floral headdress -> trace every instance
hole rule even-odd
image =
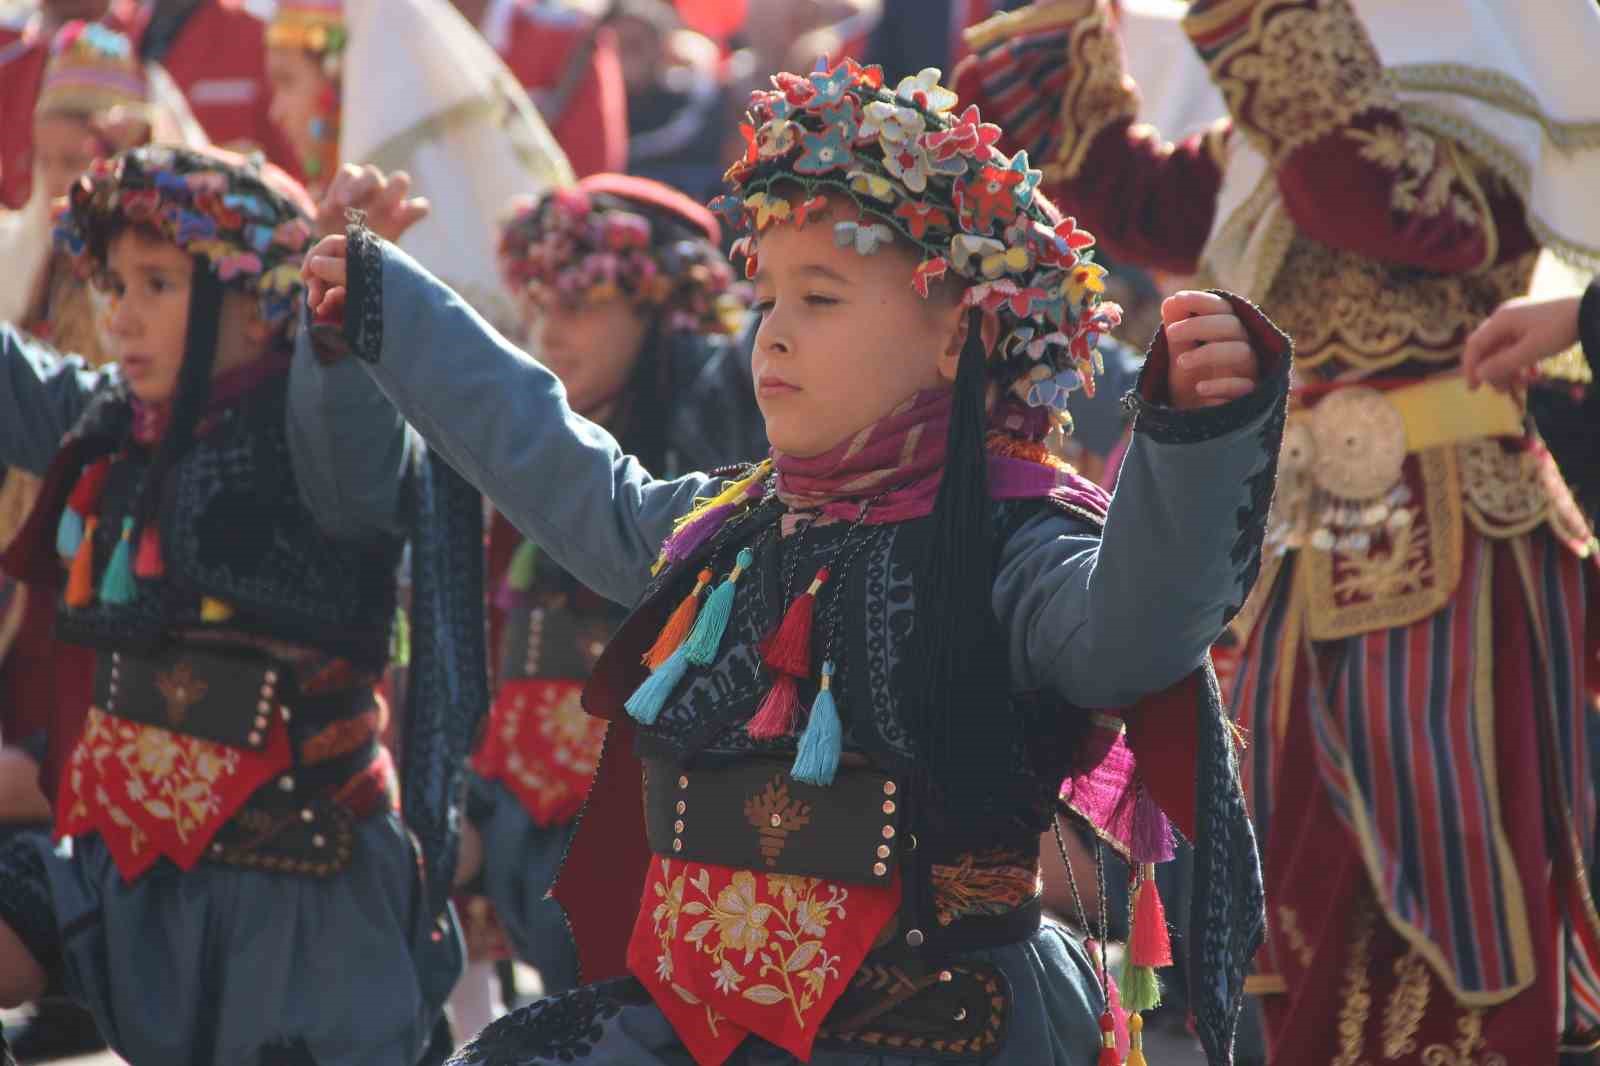
[[[287,326],[302,290],[299,264],[312,235],[312,205],[301,187],[272,164],[219,150],[149,146],[96,162],[69,191],[67,209],[56,229],[56,245],[70,257],[81,275],[89,276],[105,265],[108,242],[120,226],[131,225],[154,231],[189,254],[205,260],[222,285],[258,294],[263,319],[277,330]]]
[[[517,201],[501,233],[500,264],[507,285],[516,292],[538,286],[569,306],[621,296],[640,308],[660,311],[662,327],[668,331],[732,333],[739,329],[748,303],[735,292],[733,271],[717,247],[721,232],[714,217],[703,206],[662,184],[642,178],[606,174],[590,176],[574,188],[558,189],[537,200],[530,198]]]
[[[1121,308],[1101,300],[1105,271],[1091,259],[1092,236],[1064,218],[1036,191],[1042,173],[1029,167],[1026,151],[1008,157],[995,148],[1002,131],[983,121],[975,105],[957,113],[957,95],[939,83],[940,71],[930,67],[887,90],[881,68],[847,61],[828,70],[825,60],[809,77],[784,72],[773,77],[773,89],[753,92],[745,125],[746,153],[724,176],[734,190],[711,205],[747,234],[734,247],[747,256],[746,275],[755,274],[753,235],[778,222],[804,224],[823,196],[855,204],[860,218],[834,221],[836,243],[867,255],[897,237],[923,255],[909,282],[926,299],[934,282],[949,276],[967,281],[962,303],[992,316],[999,327],[997,342],[988,354],[987,374],[1027,406],[1060,412],[1072,390],[1092,394],[1094,375],[1100,368],[1095,341],[1120,322]]]
[[[145,73],[127,37],[100,24],[77,21],[64,25],[52,39],[50,54],[34,109],[34,115],[102,116],[113,120],[132,119],[144,124],[143,130],[136,125],[126,127],[135,141],[147,135],[149,119],[149,88]],[[132,144],[116,144],[113,149],[127,148]]]

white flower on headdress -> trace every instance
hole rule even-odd
[[[913,140],[900,144],[884,144],[884,166],[889,173],[903,182],[907,188],[914,192],[921,193],[927,188],[927,180],[932,172],[927,152]]]
[[[959,100],[955,93],[940,84],[941,72],[938,68],[929,67],[922,69],[917,75],[904,77],[895,88],[896,97],[919,106],[930,113],[941,114],[951,111]]]
[[[915,108],[898,106],[884,101],[872,101],[865,106],[864,117],[858,135],[860,140],[880,139],[885,142],[886,151],[890,143],[901,144],[915,139],[923,133],[925,126],[925,119]]]
[[[768,159],[783,155],[795,146],[799,140],[799,127],[793,122],[782,119],[775,119],[762,125],[755,135],[755,145],[759,159]]]
[[[850,221],[844,221],[835,224],[834,230],[835,244],[841,247],[849,247],[853,245],[858,254],[867,255],[875,252],[880,245],[892,242],[894,234],[892,230],[882,223],[862,224]]]

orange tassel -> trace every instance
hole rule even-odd
[[[811,672],[811,636],[816,594],[829,577],[828,569],[820,569],[807,591],[797,598],[787,611],[777,631],[765,640],[761,649],[764,663],[776,674],[796,678],[807,677]]]
[[[1173,964],[1171,944],[1163,905],[1155,880],[1153,864],[1146,864],[1141,884],[1137,890],[1134,908],[1133,927],[1129,951],[1132,965],[1159,969]]]
[[[150,580],[158,579],[164,576],[164,560],[161,549],[159,533],[153,518],[141,532],[134,568],[136,576],[141,579]]]
[[[65,597],[66,606],[73,608],[85,608],[93,602],[94,592],[93,570],[94,560],[93,540],[98,526],[98,518],[92,515],[87,521],[82,542],[72,561]]]
[[[703,569],[699,574],[693,590],[670,615],[657,639],[642,659],[651,670],[659,668],[685,641],[692,630],[699,612],[699,598],[714,576],[711,570]]]

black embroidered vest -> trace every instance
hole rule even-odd
[[[366,669],[379,670],[387,660],[395,603],[395,571],[403,542],[398,536],[347,542],[324,534],[299,494],[286,434],[287,374],[261,384],[235,405],[206,417],[191,449],[179,459],[164,483],[158,514],[165,577],[137,582],[137,595],[131,604],[107,604],[98,597],[82,609],[60,604],[57,626],[61,639],[103,650],[154,649],[176,628],[194,629],[212,626],[315,648]],[[151,456],[134,445],[114,454],[97,513],[99,520],[92,543],[96,589],[117,545],[124,518],[136,510]],[[111,432],[128,421],[126,400],[103,393],[85,414],[84,435]],[[223,602],[232,612],[225,621],[206,620],[200,610],[205,597]]]

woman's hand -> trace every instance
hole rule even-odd
[[[344,235],[326,236],[310,249],[302,266],[302,276],[305,282],[307,305],[316,323],[328,325],[342,324],[347,292],[347,265],[348,241]]]
[[[1517,298],[1503,304],[1468,337],[1462,358],[1463,371],[1470,388],[1486,383],[1503,391],[1526,382],[1534,375],[1537,364],[1547,357],[1559,354],[1579,342],[1579,295],[1552,299]]]
[[[1170,357],[1169,388],[1172,405],[1180,409],[1219,405],[1246,395],[1255,389],[1260,373],[1259,360],[1248,339],[1244,326],[1226,299],[1208,292],[1185,290],[1166,299],[1162,305],[1162,317]]]
[[[378,167],[344,164],[335,176],[318,207],[317,224],[319,235],[325,237],[344,233],[348,211],[355,210],[366,212],[368,229],[386,240],[397,241],[413,226],[429,214],[431,206],[427,198],[410,198],[411,178],[402,170],[386,176]]]

